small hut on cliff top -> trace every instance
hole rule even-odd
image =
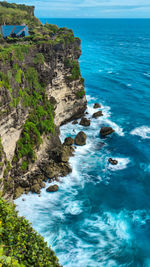
[[[0,28],[0,34],[2,34],[3,38],[12,37],[20,37],[20,38],[22,37],[29,36],[28,27],[27,25],[1,25]]]

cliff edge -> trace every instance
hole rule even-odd
[[[16,25],[21,21],[29,25],[30,36],[21,39],[8,37],[6,41],[0,35],[0,104],[1,108],[0,113],[0,189],[4,198],[9,200],[20,196],[22,193],[31,191],[38,193],[44,185],[43,181],[49,180],[68,174],[71,170],[68,162],[69,156],[73,154],[73,149],[61,143],[59,137],[59,126],[74,118],[78,118],[82,116],[86,108],[86,100],[84,88],[84,80],[81,76],[78,60],[81,54],[80,42],[79,38],[75,38],[72,31],[65,28],[58,28],[57,26],[48,24],[42,25],[39,20],[34,17],[34,8],[21,5],[12,5],[4,2],[0,2],[1,7],[0,12],[7,13],[5,20],[8,24],[12,24],[12,18],[17,9],[18,16],[16,20]],[[1,17],[0,22],[3,23],[3,17]]]

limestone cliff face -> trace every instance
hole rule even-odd
[[[78,59],[81,53],[80,48],[80,40],[75,37],[74,42],[68,43],[61,42],[54,44],[43,42],[29,46],[27,43],[21,45],[21,50],[16,50],[8,51],[8,57],[0,57],[0,103],[1,107],[0,116],[0,135],[1,139],[0,148],[0,157],[1,165],[0,167],[1,189],[5,198],[18,197],[21,193],[30,191],[39,192],[43,184],[43,180],[52,179],[60,175],[66,175],[70,170],[68,162],[69,155],[73,152],[72,148],[68,148],[60,143],[59,136],[59,126],[74,118],[82,116],[86,108],[86,98],[84,92],[84,82],[79,73],[74,73],[74,69],[79,72],[78,65]],[[40,90],[41,106],[46,96],[47,100],[54,108],[53,112],[55,127],[55,134],[45,132],[41,137],[42,142],[34,148],[36,156],[35,160],[29,160],[27,168],[20,168],[21,160],[19,156],[16,161],[14,159],[17,149],[17,142],[22,136],[23,129],[26,121],[31,115],[31,105],[34,106],[33,102],[38,86],[33,78],[34,73],[30,73],[34,69],[38,76],[38,81],[41,86]],[[37,89],[31,93],[33,86]],[[45,89],[45,92],[42,92],[42,85]],[[34,96],[30,99],[31,94]],[[19,56],[17,57],[17,52]]]
[[[72,119],[80,116],[84,113],[86,106],[86,96],[78,97],[78,92],[84,91],[84,82],[82,78],[77,79],[70,81],[66,78],[70,76],[70,70],[65,66],[64,62],[66,58],[73,59],[77,61],[80,56],[81,52],[80,47],[80,40],[76,38],[74,45],[67,48],[67,50],[63,44],[54,47],[55,54],[54,56],[55,60],[54,64],[52,68],[52,58],[49,57],[50,53],[48,53],[47,61],[45,64],[45,75],[49,75],[53,67],[54,74],[52,80],[48,83],[47,90],[47,94],[49,98],[54,97],[56,101],[55,118],[55,125],[59,126]],[[42,47],[41,49],[42,53],[48,47]],[[46,74],[47,70],[50,72]]]

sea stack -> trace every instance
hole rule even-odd
[[[102,137],[106,137],[106,136],[111,134],[115,132],[115,130],[111,127],[102,127],[100,131],[100,136]]]

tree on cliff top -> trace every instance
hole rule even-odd
[[[34,15],[34,7],[32,6],[21,5],[6,3],[8,2],[2,1],[4,2],[0,2],[0,25],[6,24],[11,25],[11,24],[15,25],[19,24],[19,25],[24,23],[29,26],[29,29],[31,29],[36,26],[40,26],[41,24],[41,23]]]

